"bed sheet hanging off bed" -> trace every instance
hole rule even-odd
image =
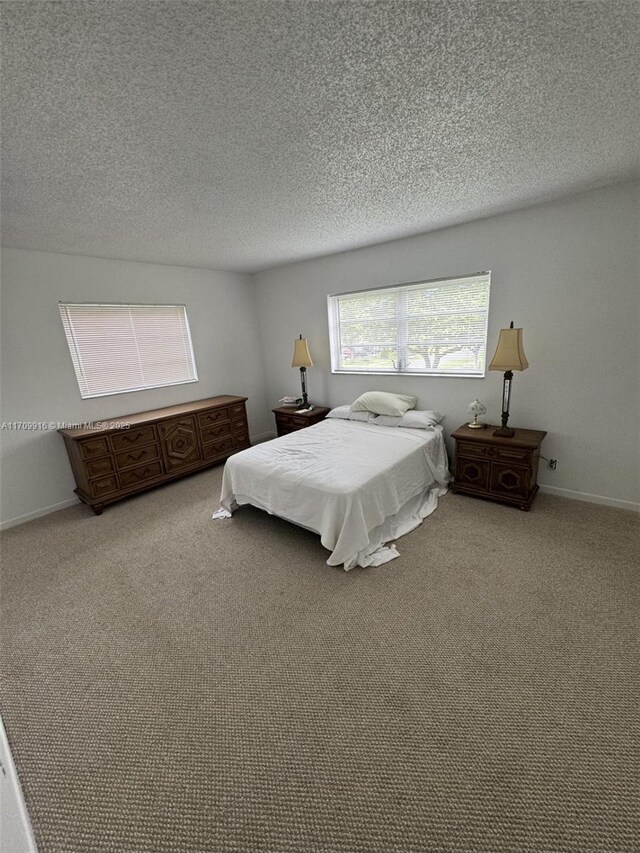
[[[219,510],[214,514],[214,518],[228,517],[239,505],[250,504],[319,534],[324,547],[332,552],[327,561],[328,565],[343,565],[346,571],[356,566],[378,565],[399,556],[395,547],[384,545],[411,531],[436,508],[438,497],[444,494],[450,477],[441,425],[429,430],[394,428],[342,420],[325,420],[319,424],[245,450],[229,458],[225,465]]]

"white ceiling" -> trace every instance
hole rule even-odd
[[[3,244],[16,247],[193,266],[250,271],[430,230],[630,178],[637,168],[639,11],[638,2],[563,0],[382,0],[264,0],[39,2],[3,2]]]

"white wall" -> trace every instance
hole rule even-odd
[[[512,320],[524,329],[524,342],[530,368],[514,377],[510,425],[548,431],[542,454],[559,459],[556,472],[542,468],[539,482],[568,495],[628,506],[640,502],[638,468],[639,453],[638,312],[639,271],[638,248],[638,184],[629,184],[586,193],[572,198],[376,246],[268,270],[256,275],[261,341],[270,403],[300,389],[298,372],[290,367],[294,339],[300,333],[309,339],[314,365],[307,373],[311,401],[333,406],[350,402],[366,389],[394,390],[417,394],[421,407],[447,412],[446,427],[449,433],[466,421],[466,407],[476,396],[488,406],[487,421],[500,423],[502,375],[492,371],[483,379],[412,377],[374,377],[331,375],[326,302],[328,294],[390,284],[466,274],[484,270],[492,270],[488,357],[492,356],[500,329]]]
[[[2,251],[2,421],[76,423],[107,418],[226,393],[246,396],[252,439],[272,430],[271,417],[266,401],[258,340],[255,288],[250,275],[8,249]],[[84,400],[80,396],[57,306],[58,301],[186,303],[199,378],[196,383]],[[74,498],[74,483],[62,438],[54,431],[4,431],[0,432],[2,455],[2,519],[5,523],[34,516]]]

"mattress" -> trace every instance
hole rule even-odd
[[[450,476],[441,425],[429,430],[389,427],[338,419],[328,419],[313,426],[252,447],[229,458],[225,464],[219,510],[213,517],[228,517],[240,506],[249,504],[318,533],[323,546],[332,552],[326,563],[349,570],[355,566],[378,565],[398,556],[397,548],[385,544],[412,530],[436,508],[438,497],[445,493]]]

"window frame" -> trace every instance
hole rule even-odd
[[[193,383],[199,381],[186,303],[144,303],[69,301],[58,301],[59,313],[75,376],[82,399],[90,399],[155,389]],[[72,320],[68,311],[69,308],[101,308],[138,309],[168,308],[177,310],[182,313],[179,319],[181,324],[182,340],[185,348],[186,360],[190,369],[188,378],[159,382],[149,382],[136,386],[89,393],[87,389],[88,378],[83,368],[83,355],[78,345],[78,340],[73,333]],[[136,337],[135,331],[132,327],[132,339],[135,343],[136,350],[139,350],[139,341]],[[145,370],[140,363],[141,371]]]
[[[329,294],[327,298],[330,347],[331,373],[338,375],[428,376],[446,378],[483,379],[487,370],[487,358],[488,332],[491,286],[491,270],[485,270],[479,272],[433,279],[400,283],[374,288],[367,288],[333,294]],[[484,327],[484,356],[482,370],[469,372],[438,370],[427,370],[408,369],[403,364],[402,355],[398,356],[398,366],[387,369],[347,368],[340,366],[340,352],[350,344],[343,344],[336,336],[340,331],[339,308],[339,298],[354,296],[361,294],[382,294],[389,291],[396,291],[400,294],[406,294],[411,289],[427,288],[434,285],[444,287],[454,283],[479,278],[487,278],[487,297]],[[408,313],[404,313],[401,325],[396,327],[396,346],[399,352],[406,352],[409,347],[407,330],[408,324]]]

